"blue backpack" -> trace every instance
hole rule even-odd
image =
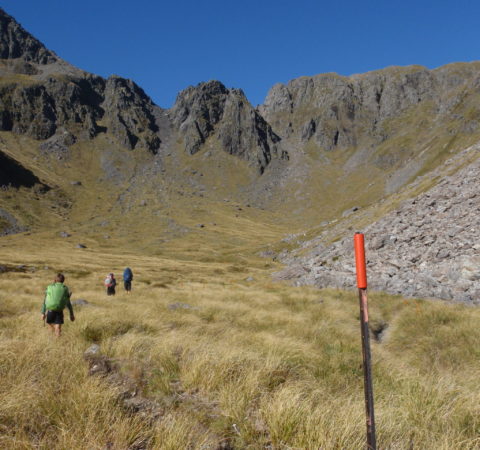
[[[123,280],[126,281],[132,281],[133,278],[133,274],[130,268],[126,268],[124,271],[123,276]]]

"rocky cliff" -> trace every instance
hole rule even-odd
[[[68,142],[72,143],[79,139],[90,139],[102,132],[107,132],[116,137],[120,144],[129,149],[143,147],[153,152],[159,148],[160,138],[155,135],[157,129],[153,115],[154,105],[141,89],[131,81],[112,76],[107,80],[84,72],[75,68],[59,58],[23,29],[11,16],[0,10],[0,51],[2,74],[0,89],[0,130],[26,135],[38,140],[46,140],[57,134],[62,138],[66,130],[71,136]],[[11,76],[20,72],[21,76]]]
[[[435,70],[429,70],[422,66],[394,67],[364,74],[346,77],[335,74],[326,74],[313,77],[303,77],[290,81],[287,85],[277,84],[272,88],[260,110],[265,119],[282,135],[295,137],[305,143],[312,140],[323,150],[343,149],[354,146],[372,144],[378,145],[394,136],[400,131],[405,131],[405,126],[398,130],[392,120],[401,118],[406,112],[419,114],[419,119],[428,120],[428,115],[434,115],[436,121],[435,128],[440,129],[446,122],[462,120],[464,129],[469,132],[477,131],[480,125],[478,109],[469,112],[468,116],[462,115],[458,109],[467,92],[478,93],[480,85],[480,63],[445,66]]]
[[[113,77],[105,81],[99,77],[86,75],[81,78],[61,78],[53,76],[40,84],[35,80],[21,80],[21,82],[5,82],[0,85],[0,130],[26,135],[37,140],[45,140],[55,135],[59,130],[62,135],[65,130],[72,135],[71,143],[78,139],[91,139],[103,131],[114,135],[120,144],[129,149],[143,147],[155,153],[159,146],[160,138],[154,135],[157,129],[152,111],[154,107],[150,100],[133,82]],[[102,121],[106,126],[98,124]]]
[[[193,154],[199,151],[208,138],[216,139],[224,151],[248,161],[255,165],[262,173],[273,158],[288,159],[288,153],[279,149],[280,137],[275,134],[270,126],[250,104],[241,90],[235,89],[228,89],[218,81],[211,81],[186,89],[180,93],[171,111],[173,122],[183,136],[185,148],[188,153]]]

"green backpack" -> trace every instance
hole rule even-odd
[[[56,311],[63,311],[67,303],[69,297],[69,293],[68,288],[61,283],[55,283],[48,286],[46,292],[45,306],[47,310]]]

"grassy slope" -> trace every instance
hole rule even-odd
[[[238,231],[236,252],[226,232],[211,252],[201,234],[190,234],[190,245],[198,244],[198,251],[188,254],[180,238],[159,257],[130,251],[116,242],[99,249],[92,235],[87,250],[75,249],[76,237],[61,240],[50,231],[33,235],[18,235],[1,239],[2,264],[36,266],[36,271],[2,273],[2,304],[0,314],[0,357],[1,363],[0,446],[7,448],[104,448],[108,444],[120,450],[142,442],[153,448],[216,448],[225,441],[237,448],[262,448],[270,443],[275,448],[361,448],[364,437],[363,400],[357,300],[353,293],[292,287],[270,281],[270,273],[275,263],[251,255],[255,245]],[[372,325],[389,324],[383,343],[373,343],[373,351],[378,438],[382,448],[423,448],[427,449],[478,448],[480,425],[476,384],[480,312],[463,307],[423,301],[410,301],[374,293],[370,295]],[[127,412],[116,399],[117,390],[103,379],[88,376],[82,352],[94,341],[100,343],[103,353],[115,359],[144,395],[157,401],[163,412],[161,420],[150,422]],[[44,288],[57,270],[64,270],[74,299],[85,298],[91,305],[77,309],[77,322],[65,324],[64,337],[56,342],[40,322],[39,309]],[[105,274],[112,270],[118,274],[128,264],[135,272],[134,291],[128,298],[120,288],[116,298],[107,298],[101,285]],[[199,309],[168,309],[173,303],[184,303]],[[251,231],[259,245],[266,242],[264,234]]]

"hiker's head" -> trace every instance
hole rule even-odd
[[[63,283],[65,279],[64,275],[62,273],[58,273],[55,278],[55,282],[58,282]]]

